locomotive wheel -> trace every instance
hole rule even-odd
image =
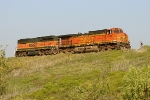
[[[107,49],[108,50],[110,50],[108,51],[112,50],[109,46]]]
[[[20,54],[20,57],[23,57],[24,56],[22,51]]]
[[[121,50],[125,50],[126,48],[123,46],[120,47]]]
[[[129,51],[131,48],[131,47],[128,43],[127,48]]]
[[[106,51],[105,47],[103,47],[105,46],[101,47],[101,50],[102,52]]]
[[[53,54],[56,55],[58,53],[57,50],[53,50]]]
[[[67,50],[64,50],[61,52],[66,53],[67,53]]]
[[[75,54],[76,53],[74,48],[72,48],[71,51],[72,54]]]
[[[17,54],[19,58],[20,56],[21,58],[21,52],[20,52]]]
[[[42,56],[42,52],[40,51],[39,50],[39,55]]]
[[[19,57],[19,52],[17,52],[16,55],[16,57]]]
[[[105,48],[102,48],[101,50],[102,52],[106,51]]]
[[[48,55],[49,55],[49,50],[45,50],[45,54]]]
[[[49,54],[51,55],[53,53],[52,50],[49,50]]]
[[[45,55],[45,54],[44,50],[40,50],[42,51],[39,51],[39,55],[41,56]]]
[[[110,51],[111,50],[112,50],[111,46],[109,44],[106,48],[106,50]]]
[[[22,57],[25,57],[26,56],[26,52],[22,52]]]
[[[42,55],[45,55],[45,51],[43,49],[42,51]]]
[[[115,50],[120,50],[120,48],[121,50],[120,45],[116,45],[115,48]]]

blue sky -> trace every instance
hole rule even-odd
[[[11,57],[14,56],[14,51],[17,44],[17,40],[23,38],[31,38],[41,36],[54,35],[69,34],[81,32],[87,32],[93,30],[98,30],[107,28],[118,27],[123,29],[129,36],[130,41],[133,49],[138,49],[140,45],[140,40],[146,45],[150,45],[150,0],[0,0],[0,44],[4,46],[8,45],[6,52],[7,57]]]

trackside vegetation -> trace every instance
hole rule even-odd
[[[149,100],[150,98],[150,46],[145,46],[140,49],[136,50],[117,50],[101,52],[75,54],[67,53],[63,54],[63,53],[55,55],[47,56],[21,57],[17,57],[5,58],[5,50],[0,50],[0,99],[5,100]]]
[[[6,59],[5,56],[5,49],[1,49],[0,52],[0,95],[2,96],[6,91],[6,81],[5,77],[7,73]],[[0,98],[1,100],[2,98],[3,97]],[[2,46],[1,45],[1,47],[2,47]]]

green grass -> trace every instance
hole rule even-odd
[[[131,99],[136,100],[137,98],[129,98],[133,96],[128,91],[135,90],[132,94],[138,94],[137,89],[138,91],[138,84],[144,84],[146,83],[141,83],[146,81],[148,86],[150,86],[150,84],[148,84],[150,77],[145,78],[141,79],[140,76],[146,76],[143,74],[149,72],[150,61],[149,63],[150,55],[150,46],[146,46],[139,50],[135,50],[125,51],[121,50],[115,51],[110,51],[94,53],[72,54],[68,53],[66,54],[62,54],[47,56],[37,57],[11,58],[7,58],[6,63],[8,69],[7,74],[5,78],[7,82],[7,86],[6,93],[2,95],[3,98],[9,100],[25,100],[23,99],[32,100],[110,100]],[[148,98],[143,94],[139,98]],[[128,83],[129,85],[125,85],[129,79],[131,83]],[[130,84],[136,81],[136,84],[131,86]],[[139,74],[133,73],[136,69]],[[135,78],[131,78],[135,75],[138,76]],[[141,94],[144,90],[140,89]],[[136,80],[140,79],[142,81],[137,81]],[[131,88],[134,87],[136,88]]]

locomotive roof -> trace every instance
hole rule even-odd
[[[61,38],[70,37],[78,35],[76,34],[67,34],[65,35],[60,35],[57,37]]]
[[[37,38],[24,38],[26,39],[22,39],[18,40],[18,43],[22,44],[25,43],[29,43],[38,42],[40,40]]]
[[[104,29],[102,30],[89,31],[89,34],[101,34],[105,32],[105,31],[109,29]]]
[[[28,38],[20,39],[19,38],[18,43],[22,44],[25,43],[30,43],[43,41],[48,40],[54,40],[58,38],[57,36],[52,35],[50,36],[44,36],[33,38]]]
[[[49,35],[51,36],[47,36],[37,37],[41,40],[40,41],[53,40],[57,40],[58,38],[58,37],[54,35]]]
[[[26,43],[37,42],[42,41],[53,40],[57,40],[59,38],[66,38],[74,36],[84,35],[89,34],[104,34],[102,33],[107,32],[105,31],[109,29],[105,29],[101,30],[89,31],[88,33],[82,34],[83,33],[79,34],[69,34],[54,36],[56,35],[44,36],[34,38],[30,38],[20,39],[19,38],[18,43]]]
[[[57,37],[55,35],[52,35],[48,36],[41,36],[36,38],[47,38],[51,37],[52,38]]]
[[[56,38],[58,36],[52,35],[48,36],[44,36],[38,37],[36,38],[45,39],[52,38]]]

